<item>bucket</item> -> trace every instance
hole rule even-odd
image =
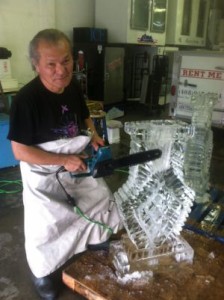
[[[120,128],[122,128],[122,123],[120,121],[114,120],[109,120],[106,122],[107,126],[107,130],[108,140],[109,144],[115,143],[119,143],[120,141]]]

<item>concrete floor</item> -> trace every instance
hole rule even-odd
[[[23,222],[23,208],[21,192],[7,194],[3,193],[0,194],[0,299],[5,300],[34,300],[39,299],[32,285],[30,278],[29,269],[26,261],[24,247]],[[211,184],[220,187],[224,186],[223,170],[224,162],[224,130],[220,129],[214,129],[214,147],[213,156],[211,164]],[[122,121],[149,119],[154,118],[159,119],[166,116],[165,110],[159,115],[150,115],[145,106],[133,104],[130,104],[126,112],[125,117],[118,119]],[[129,138],[121,129],[121,140],[120,144],[112,144],[112,150],[115,156],[121,156],[128,153]],[[0,171],[0,180],[7,180],[9,181],[21,179],[20,175],[19,166],[2,169]],[[125,180],[127,175],[124,173],[116,173],[106,179],[113,193]],[[76,300],[83,300],[84,298],[79,295],[72,292],[66,287],[58,299],[65,300],[73,299]],[[10,184],[10,190],[18,190],[20,186]]]

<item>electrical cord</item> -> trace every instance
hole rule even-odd
[[[64,172],[66,171],[64,167],[60,167],[56,172],[56,178],[59,184],[63,190],[66,196],[66,200],[68,204],[74,207],[76,206],[75,200],[66,190],[61,182],[59,178],[59,173]]]
[[[116,169],[115,172],[126,173],[124,174],[129,174],[129,171],[126,169]]]
[[[0,194],[12,194],[21,192],[23,188],[22,187],[22,181],[20,180],[8,180],[0,179]],[[4,189],[9,186],[11,185],[19,185],[20,187],[16,189],[12,190],[11,187],[9,191],[9,189]]]
[[[66,171],[64,167],[60,167],[56,172],[56,178],[59,184],[63,190],[66,196],[66,200],[69,205],[73,206],[75,212],[84,219],[91,223],[93,223],[100,226],[109,231],[112,233],[113,233],[113,229],[108,226],[105,224],[90,218],[86,215],[83,212],[76,204],[76,202],[74,198],[67,192],[60,179],[59,178],[59,173],[64,172]]]
[[[82,212],[82,210],[77,206],[75,206],[74,209],[74,211],[76,211],[78,215],[79,215],[91,223],[93,223],[102,227],[107,230],[111,232],[112,235],[113,231],[112,228],[111,228],[105,224],[90,218]]]

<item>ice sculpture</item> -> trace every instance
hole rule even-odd
[[[146,271],[151,267],[159,265],[166,265],[172,262],[186,261],[192,262],[194,253],[193,249],[180,235],[183,226],[191,210],[192,205],[195,199],[200,199],[206,191],[207,186],[212,147],[212,138],[211,125],[213,104],[218,95],[198,93],[192,96],[193,111],[191,124],[176,120],[159,120],[132,122],[125,123],[125,132],[129,134],[131,139],[130,146],[130,153],[138,152],[151,149],[158,148],[162,150],[162,157],[154,161],[130,167],[128,179],[114,195],[127,232],[123,237],[119,247],[112,247],[113,261],[118,277],[137,271]]]
[[[185,159],[184,168],[185,180],[188,185],[193,188],[196,193],[195,202],[203,202],[208,200],[205,196],[205,192],[208,187],[209,177],[209,170],[212,152],[213,144],[213,133],[211,129],[212,115],[213,107],[218,99],[218,95],[214,93],[193,93],[191,100],[193,111],[191,124],[194,130],[194,133],[192,138],[188,140],[187,147],[185,153]]]

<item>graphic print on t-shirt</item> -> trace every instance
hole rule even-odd
[[[61,114],[60,127],[58,128],[54,128],[53,131],[62,138],[71,138],[77,136],[79,132],[79,128],[77,122],[77,118],[76,114],[71,113],[68,108],[67,105],[61,105]]]

